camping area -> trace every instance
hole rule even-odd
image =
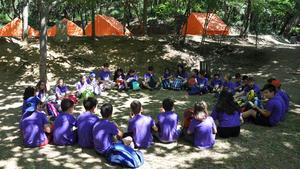
[[[166,67],[175,72],[179,64],[184,65],[189,75],[195,69],[206,71],[209,82],[217,72],[222,77],[226,74],[233,76],[237,73],[255,78],[257,84],[261,89],[270,78],[280,79],[281,87],[289,96],[289,107],[285,119],[274,126],[261,126],[247,121],[241,123],[239,136],[224,139],[217,136],[211,149],[198,149],[183,139],[167,144],[156,141],[150,148],[144,149],[134,148],[143,154],[144,163],[137,168],[151,169],[188,168],[284,168],[295,169],[300,168],[300,28],[300,0],[230,0],[226,1],[214,0],[126,0],[74,0],[0,1],[0,168],[10,169],[25,168],[122,168],[122,166],[110,164],[104,156],[98,154],[94,148],[81,148],[78,144],[63,146],[51,144],[41,147],[31,148],[23,144],[23,132],[20,128],[23,116],[22,111],[24,89],[30,86],[35,87],[40,80],[45,81],[50,88],[54,90],[58,79],[62,78],[70,90],[76,90],[76,84],[82,75],[89,76],[92,72],[102,69],[107,62],[112,75],[120,67],[127,73],[129,69],[134,69],[142,82],[149,66],[153,66],[157,76],[162,77]],[[162,89],[157,90],[142,89],[135,91],[130,89],[122,91],[113,89],[101,91],[101,95],[93,96],[99,101],[94,113],[101,119],[100,106],[108,102],[113,105],[112,121],[118,124],[120,130],[127,132],[131,101],[139,100],[143,107],[143,114],[150,116],[157,122],[157,117],[161,110],[163,99],[170,98],[175,101],[174,110],[178,115],[181,123],[184,118],[184,110],[193,107],[196,102],[205,101],[208,105],[208,113],[212,112],[218,100],[215,93],[189,95],[187,90]],[[85,110],[82,97],[74,109],[73,116],[77,117]]]

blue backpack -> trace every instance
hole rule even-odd
[[[173,90],[181,90],[182,86],[182,82],[184,81],[180,80],[182,79],[176,78],[173,83],[173,87],[172,85]]]
[[[130,147],[120,143],[117,143],[108,151],[107,156],[107,161],[112,164],[115,165],[119,165],[123,167],[136,168],[137,168],[143,165],[144,161],[143,155],[140,151],[136,151]]]

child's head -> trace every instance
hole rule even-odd
[[[162,103],[163,108],[165,111],[166,112],[172,111],[174,106],[174,100],[173,100],[169,98],[165,99],[164,99]]]
[[[228,73],[224,75],[224,80],[227,81],[231,81],[232,77],[229,73]]]
[[[74,109],[74,102],[69,99],[63,99],[61,103],[61,108],[63,112],[66,112],[72,114]]]
[[[165,68],[164,73],[168,74],[169,72],[170,74],[170,69],[169,68]]]
[[[265,99],[270,99],[275,96],[276,90],[275,86],[274,86],[271,84],[266,84],[261,91],[263,92],[263,95]]]
[[[103,104],[100,109],[101,110],[100,114],[101,113],[102,118],[107,119],[111,117],[112,115],[113,110],[113,106],[109,103],[105,103],[107,104]]]
[[[59,86],[63,86],[64,84],[64,80],[61,78],[60,77],[57,81],[57,85]]]
[[[220,78],[220,75],[217,73],[213,75],[214,79],[216,80]]]
[[[153,66],[149,66],[148,69],[148,73],[153,73],[154,71],[154,67]]]
[[[208,115],[207,105],[205,101],[201,101],[196,103],[195,102],[194,109],[194,113],[195,117],[197,120],[201,120],[205,119]]]
[[[142,111],[142,106],[140,102],[136,100],[132,101],[132,103],[130,105],[130,106],[132,113],[136,115],[137,114],[141,113]]]
[[[200,77],[205,77],[206,73],[204,70],[200,70]]]
[[[246,85],[248,82],[248,78],[250,78],[246,75],[242,76],[242,84]]]
[[[91,72],[89,75],[90,80],[91,79],[95,79],[96,75],[94,72]]]
[[[253,87],[255,83],[255,81],[254,77],[249,77],[247,81],[248,81],[248,85],[251,87]]]
[[[184,69],[184,65],[182,64],[178,64],[177,68],[177,72],[180,73],[186,71]]]
[[[130,69],[128,72],[129,75],[132,76],[135,74],[135,70],[134,69]]]
[[[272,84],[272,81],[277,79],[274,78],[270,78],[268,79],[267,80],[267,84]]]
[[[83,104],[86,111],[94,112],[95,109],[98,103],[97,99],[96,99],[93,97],[89,97],[83,101]]]
[[[46,82],[42,80],[41,80],[37,83],[36,88],[38,90],[46,90]]]
[[[25,89],[25,90],[23,94],[23,99],[24,101],[31,97],[33,97],[35,94],[35,89],[32,87],[28,87],[26,88]]]
[[[46,111],[46,106],[45,102],[39,101],[37,105],[36,110],[38,112]]]
[[[235,75],[235,79],[236,81],[240,81],[241,79],[241,74],[240,73],[236,73]]]
[[[193,69],[192,72],[192,76],[194,77],[198,76],[199,72],[198,69]]]
[[[109,63],[104,63],[103,65],[103,69],[106,71],[110,70],[109,69]]]
[[[86,76],[84,75],[80,75],[80,81],[84,83],[86,80]]]

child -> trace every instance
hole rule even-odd
[[[235,79],[234,86],[235,91],[242,91],[240,90],[242,87],[242,81],[241,74],[240,73],[236,73],[235,75]]]
[[[233,82],[231,80],[232,78],[230,74],[225,74],[224,79],[223,85],[223,89],[224,89],[229,92],[233,94],[234,96],[235,92],[235,86]]]
[[[46,82],[42,80],[41,80],[37,83],[36,88],[36,92],[35,90],[36,94],[35,95],[43,102],[45,102],[47,97],[47,91]]]
[[[280,121],[284,108],[281,103],[279,99],[281,97],[276,96],[276,89],[273,85],[269,84],[266,84],[261,91],[263,92],[263,97],[268,100],[265,106],[263,107],[266,109],[262,109],[254,105],[253,108],[245,112],[243,112],[242,117],[245,119],[249,117],[253,117],[254,119],[254,123],[259,125],[268,126],[273,126],[277,125]]]
[[[24,92],[23,95],[23,102],[22,111],[22,115],[27,112],[31,112],[35,111],[35,109],[37,105],[40,101],[40,99],[36,96],[35,95],[35,89],[32,87],[27,87]]]
[[[205,71],[202,71],[201,69],[200,73],[200,77],[198,79],[198,83],[200,90],[200,94],[204,94],[208,92],[208,78],[205,77],[205,73],[206,75]]]
[[[67,99],[63,99],[61,103],[61,107],[62,111],[57,117],[54,122],[53,142],[54,142],[55,145],[71,145],[75,144],[76,140],[76,130],[75,132],[73,128],[75,128],[77,125],[75,117],[72,115],[74,110],[74,104],[71,100]]]
[[[61,77],[57,82],[57,84],[55,90],[56,95],[57,99],[58,100],[62,100],[68,93],[69,95],[69,91],[68,88],[64,83],[64,81]]]
[[[76,88],[76,93],[79,98],[80,98],[82,93],[89,88],[88,85],[87,80],[85,75],[81,75],[80,77],[80,81],[75,84]]]
[[[253,77],[249,77],[247,80],[247,84],[244,89],[244,92],[247,96],[251,90],[253,90],[255,94],[255,96],[259,98],[260,99],[261,97],[260,90],[259,86],[255,83],[255,79]]]
[[[94,126],[99,120],[99,118],[94,114],[95,112],[96,107],[98,103],[98,102],[95,98],[91,97],[89,97],[83,101],[83,104],[86,111],[80,114],[77,119],[78,135],[78,143],[80,147],[85,148],[92,148],[94,147],[93,140],[93,133],[92,131]]]
[[[109,69],[109,65],[108,63],[104,63],[102,70],[100,71],[98,76],[99,80],[99,81],[103,86],[103,90],[110,89],[112,89],[114,87],[115,83],[110,79],[112,79],[111,75],[112,77],[112,74],[110,70]]]
[[[138,82],[139,78],[134,69],[130,69],[128,72],[127,76],[126,77],[127,86],[129,86],[129,88],[135,90],[139,90],[140,88],[140,86]]]
[[[93,130],[93,139],[94,145],[96,152],[100,154],[105,156],[114,145],[115,144],[114,140],[116,140],[116,136],[119,140],[123,135],[122,131],[120,130],[116,124],[116,123],[111,122],[110,120],[112,116],[113,108],[111,104],[105,104],[101,106],[101,111],[102,119],[100,120],[94,125]],[[132,137],[127,137],[123,139],[122,139],[123,143],[128,146],[129,145],[131,145],[132,141]]]
[[[37,110],[31,114],[27,117],[22,119],[20,124],[22,133],[23,135],[23,144],[27,147],[41,147],[47,145],[49,142],[48,137],[47,139],[46,133],[50,133],[51,131],[49,123],[46,115],[44,111],[45,107],[45,105],[43,102],[39,102],[37,106]]]
[[[144,87],[151,90],[156,89],[158,89],[160,84],[156,77],[154,73],[154,69],[153,66],[149,66],[148,69],[148,73],[144,74],[144,80],[142,81],[143,87]]]
[[[223,83],[224,82],[220,79],[220,75],[216,73],[216,74],[213,75],[213,80],[212,78],[211,83],[209,87],[210,91],[213,92],[219,93],[221,90]]]
[[[172,80],[172,74],[170,72],[169,68],[165,68],[165,69],[162,80],[162,85],[163,89],[170,89],[171,87],[171,82],[172,84],[171,78]]]
[[[91,72],[88,79],[87,80],[87,84],[91,86],[90,87],[95,95],[100,95],[101,93],[101,86],[100,88],[98,80],[96,80],[96,74],[92,72]]]
[[[192,72],[191,76],[188,81],[188,94],[191,95],[195,95],[200,94],[200,88],[198,84],[199,77],[198,75],[199,73],[197,69],[193,69]]]
[[[288,95],[285,91],[281,89],[281,84],[280,80],[277,80],[275,79],[271,81],[271,83],[274,87],[275,85],[276,91],[276,95],[281,97],[284,102],[284,112],[281,118],[281,120],[282,122],[285,118],[287,111],[288,113],[289,105],[289,99],[290,99]]]
[[[153,129],[156,133],[158,130],[153,119],[149,116],[142,115],[143,109],[141,104],[139,101],[135,100],[130,105],[131,110],[129,123],[128,128],[128,132],[131,133],[132,133],[134,142],[136,147],[139,148],[149,148],[152,143],[153,139],[151,131]]]
[[[126,77],[125,77],[123,69],[119,68],[115,71],[114,77],[114,81],[118,90],[120,91],[121,90],[126,90],[127,88],[127,84],[125,80],[126,80]]]
[[[241,113],[238,106],[234,101],[233,94],[225,90],[223,90],[220,94],[219,98],[211,115],[211,116],[214,120],[219,122],[218,129],[217,127],[218,132],[218,136],[223,137],[221,138],[235,137],[239,136],[240,132],[240,119]]]
[[[188,78],[188,74],[186,72],[184,68],[184,65],[183,64],[179,64],[177,67],[177,71],[175,75],[174,76],[174,82],[173,80],[172,88],[175,90],[180,90],[186,87]]]
[[[212,148],[215,142],[215,135],[217,132],[216,126],[212,117],[208,116],[207,111],[207,105],[206,103],[202,101],[203,102],[197,103],[195,104],[194,109],[194,117],[191,122],[187,131],[188,136],[184,138],[186,139],[186,140],[193,143],[195,147],[202,149],[205,149]]]
[[[160,113],[157,117],[158,121],[157,126],[159,130],[159,135],[158,136],[160,141],[165,143],[169,143],[173,142],[177,140],[180,134],[180,130],[177,130],[179,119],[178,114],[177,114],[174,112],[173,111],[174,102],[173,100],[168,98],[163,100],[162,105],[164,111]]]

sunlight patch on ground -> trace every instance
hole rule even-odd
[[[3,110],[14,109],[19,108],[23,105],[21,104],[23,103],[17,102],[8,104],[5,105],[0,107],[0,111]],[[6,100],[2,101],[4,100],[0,100],[0,103],[2,103]]]

